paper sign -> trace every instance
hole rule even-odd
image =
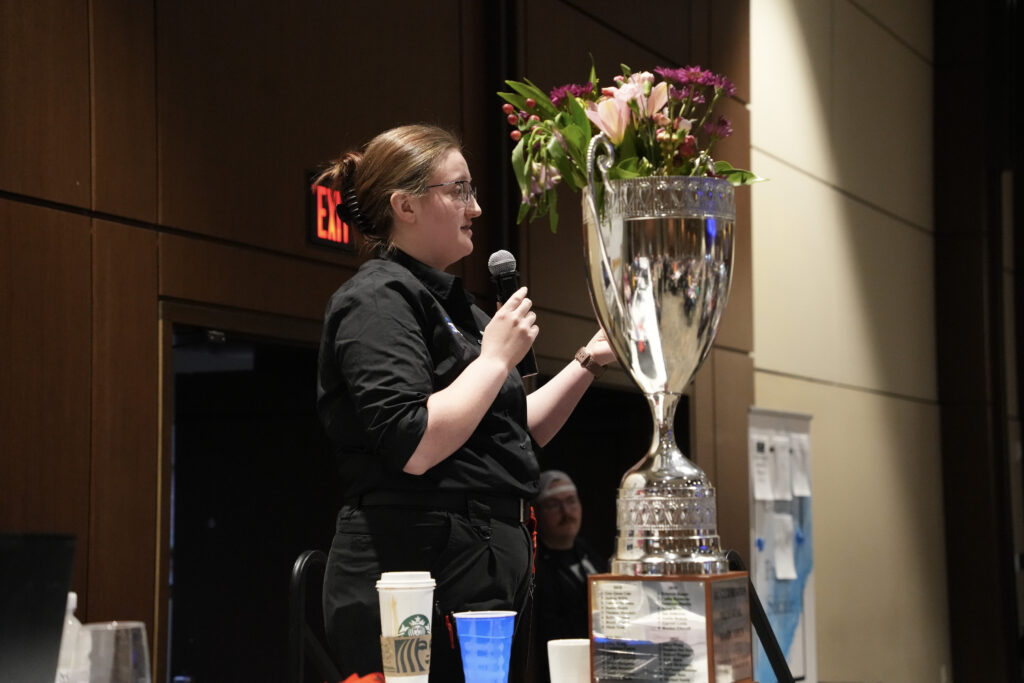
[[[810,468],[810,442],[808,434],[797,433],[790,436],[793,448],[792,471],[792,488],[794,496],[811,497]]]
[[[777,500],[792,500],[793,495],[792,478],[792,469],[791,444],[789,436],[780,434],[772,437],[770,448],[773,452],[774,466],[772,476],[772,499]]]
[[[795,563],[794,522],[792,515],[783,513],[774,513],[774,548],[775,570],[776,580],[790,580],[798,578]]]
[[[763,433],[751,432],[749,445],[750,453],[750,470],[753,481],[754,500],[773,500],[772,487],[772,477],[773,465],[769,448],[769,439],[767,434]]]

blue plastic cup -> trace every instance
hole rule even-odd
[[[516,611],[470,611],[455,613],[456,629],[458,635],[466,683],[507,683],[508,679],[512,640],[515,624]]]

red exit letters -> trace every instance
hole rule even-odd
[[[337,206],[340,202],[340,192],[320,185],[315,185],[312,189],[314,194],[315,206],[315,234],[317,239],[345,245],[351,245],[351,233],[349,225],[340,219],[337,215]]]

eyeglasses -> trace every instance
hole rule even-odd
[[[547,512],[553,511],[560,508],[568,511],[578,508],[580,504],[579,499],[575,496],[571,496],[564,499],[550,498],[539,502],[536,506],[539,510]]]
[[[456,180],[440,184],[428,185],[427,189],[438,187],[457,186],[457,190],[454,196],[461,200],[468,207],[477,195],[477,189],[467,180]]]

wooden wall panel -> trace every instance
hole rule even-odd
[[[461,275],[468,290],[493,299],[494,289],[487,267],[488,256],[496,250],[512,248],[503,232],[503,223],[509,221],[501,201],[501,167],[510,163],[499,141],[508,132],[496,93],[505,87],[494,64],[489,64],[487,60],[496,59],[500,48],[495,45],[497,27],[495,11],[476,0],[460,0],[461,28],[461,119],[459,126],[465,156],[478,192],[478,200],[484,213],[474,221],[474,252],[451,272]]]
[[[749,352],[753,350],[752,240],[751,229],[751,193],[756,191],[756,187],[735,187],[736,210],[735,245],[733,276],[728,304],[720,324],[716,345]],[[726,160],[740,168],[750,168],[750,117],[746,107],[734,99],[724,99],[716,109],[733,123],[734,133],[719,143],[713,150],[713,157]]]
[[[716,488],[718,505],[718,528],[724,548],[735,549],[749,562],[749,514],[750,498],[747,436],[749,408],[754,402],[753,360],[747,353],[713,348],[714,419],[715,461],[713,482]]]
[[[0,189],[80,206],[88,206],[90,199],[89,63],[88,6],[86,0],[42,0],[35,2],[0,0]]]
[[[623,11],[623,4],[614,0],[586,0],[586,2],[562,2],[582,15],[587,16],[620,34],[623,38],[643,46],[656,57],[656,62],[640,63],[629,63],[632,68],[639,70],[650,70],[657,66],[682,66],[690,60],[690,42],[682,38],[690,34],[691,20],[690,2],[651,3],[636,3],[630,6],[628,11]]]
[[[322,320],[328,298],[338,286],[353,274],[353,270],[256,250],[231,246],[205,240],[162,234],[159,240],[159,296],[225,307],[270,313],[312,320]]]
[[[616,31],[603,21],[559,0],[528,0],[525,4],[526,59],[524,76],[545,90],[569,82],[585,82],[590,69],[591,53],[603,86],[611,83],[614,76],[620,73],[619,64],[624,62],[636,68],[657,66],[662,61],[657,55]],[[593,311],[587,288],[582,245],[582,216],[579,196],[562,187],[560,191],[559,210],[560,220],[557,235],[551,233],[545,218],[520,230],[520,253],[525,254],[524,276],[538,307],[593,320]]]
[[[93,204],[95,210],[148,222],[156,222],[156,126],[154,44],[154,20],[152,3],[133,0],[92,0],[92,22]]]
[[[736,85],[736,98],[742,102],[750,102],[750,52],[749,29],[750,21],[749,0],[711,0],[711,17],[709,34],[710,40],[710,56],[706,66],[713,71],[726,76]]]
[[[157,235],[152,231],[96,220],[93,241],[93,343],[91,506],[89,560],[89,605],[88,620],[145,620],[150,635],[154,633],[153,613],[157,539],[158,427]]]
[[[299,253],[352,264],[356,262],[305,246],[305,172],[346,149],[358,147],[380,131],[397,124],[423,121],[457,127],[461,117],[460,40],[459,0],[441,0],[422,5],[393,0],[334,3],[313,2],[240,4],[172,1],[157,2],[157,59],[160,201],[159,220],[162,224],[290,253]]]
[[[89,225],[84,217],[0,199],[0,530],[74,533],[78,546],[72,588],[85,593],[89,540],[89,495],[91,344]]]

